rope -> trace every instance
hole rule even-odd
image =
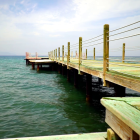
[[[86,47],[92,46],[104,43],[102,42],[99,43],[87,46],[83,46]]]
[[[89,42],[85,43],[82,44],[87,44],[93,42],[95,42],[99,40],[102,40],[103,38]]]
[[[122,32],[112,35],[106,37],[108,37],[115,36],[116,35],[127,32],[140,28],[140,27],[136,27],[138,28],[135,28]]]
[[[97,36],[93,38],[83,41],[84,42],[97,38],[104,35],[104,34]]]
[[[135,34],[133,35],[120,38],[117,38],[113,40],[107,40],[108,42],[118,40],[131,37],[135,36],[140,35],[140,34]]]
[[[108,32],[107,33],[111,32],[124,28],[135,24],[140,22],[140,21],[135,22],[133,23],[122,27]]]

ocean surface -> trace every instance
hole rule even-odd
[[[0,56],[0,138],[10,138],[23,137],[40,136],[81,133],[98,132],[106,131],[108,127],[104,120],[105,112],[104,108],[100,105],[96,105],[96,106],[88,104],[85,99],[85,90],[76,89],[73,85],[73,83],[68,83],[66,76],[64,76],[55,71],[50,71],[42,70],[39,72],[31,69],[31,66],[26,66],[25,63],[24,56]],[[134,91],[127,89],[126,92],[126,96],[140,96],[140,94]],[[112,96],[111,90],[105,89],[105,93]],[[102,95],[102,91],[100,90],[99,94]]]

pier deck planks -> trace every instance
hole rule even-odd
[[[107,136],[107,132],[102,132],[98,133],[91,133],[75,134],[61,135],[51,136],[47,136],[33,137],[17,138],[16,138],[0,139],[1,140],[106,140]]]
[[[133,139],[133,137],[134,133],[139,140],[140,136],[140,97],[126,97],[122,98],[118,97],[119,98],[108,97],[106,97],[102,99],[101,100],[102,105],[106,108],[106,118],[105,120],[112,129],[123,139]]]
[[[109,70],[106,74],[105,79],[106,80],[113,83],[129,88],[136,91],[140,92],[140,64],[135,64],[116,62],[112,62],[116,64],[116,66],[110,64],[109,66]],[[80,71],[84,72],[103,79],[103,63],[102,61],[92,60],[82,60],[82,64],[80,66]],[[79,64],[78,59],[71,59],[69,63],[67,64],[67,59],[65,58],[63,62],[61,58],[59,59],[61,60],[53,60],[64,65],[68,65],[70,67],[79,70]],[[133,67],[128,67],[127,65],[131,66]],[[121,65],[125,65],[126,66],[121,66]],[[120,65],[117,65],[118,64]]]

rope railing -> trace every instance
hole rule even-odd
[[[118,38],[111,40],[107,40],[107,42],[118,40],[127,38],[140,35],[140,34],[134,34],[134,35],[122,37],[123,38]]]
[[[67,68],[70,67],[70,63],[77,63],[78,65],[78,71],[80,74],[81,65],[87,66],[93,68],[102,68],[103,70],[102,75],[103,73],[103,82],[105,87],[106,85],[106,73],[110,71],[111,71],[112,67],[118,72],[120,72],[119,69],[115,68],[116,67],[122,69],[126,67],[131,67],[130,69],[136,68],[140,68],[140,65],[137,65],[137,61],[139,63],[140,61],[138,60],[125,60],[125,52],[128,51],[133,51],[140,50],[140,46],[133,46],[125,47],[125,43],[123,43],[123,47],[116,47],[118,48],[109,47],[110,42],[111,42],[128,38],[135,37],[140,35],[140,33],[138,33],[130,35],[131,34],[125,36],[112,39],[112,37],[123,34],[124,33],[128,33],[128,32],[140,29],[140,26],[131,28],[131,29],[121,31],[114,34],[109,35],[109,33],[111,33],[138,23],[140,23],[140,21],[138,21],[133,23],[114,30],[109,31],[109,25],[107,24],[104,25],[103,34],[97,36],[86,40],[82,41],[82,37],[79,37],[79,42],[74,44],[70,45],[70,42],[68,42],[68,45],[65,45],[63,54],[65,54],[66,55],[62,55],[62,61],[64,61],[63,57],[65,56],[65,63],[67,64]],[[113,52],[112,55],[114,52],[118,52],[121,51],[122,53],[122,58],[116,59],[118,58],[109,58],[109,52]],[[54,54],[53,56],[51,51],[50,55],[51,53],[50,57],[54,57],[52,58],[58,61],[59,60],[57,59],[61,57],[57,57],[57,49]],[[97,55],[95,59],[95,52],[99,55],[103,54],[103,56],[97,57]],[[91,57],[88,55],[92,54],[94,55]],[[101,49],[100,46],[102,46],[103,44],[103,47]],[[112,65],[116,65],[115,67]],[[102,42],[100,41],[101,39],[102,41]],[[59,51],[58,54],[60,54]],[[101,45],[99,46],[96,45]],[[89,48],[88,50],[86,49]],[[124,71],[125,73],[125,68]],[[111,40],[110,38],[111,36]],[[96,48],[96,52],[95,50]]]
[[[87,40],[81,42],[85,42],[91,40],[92,40],[99,37],[105,35],[103,34],[100,35],[95,37]]]
[[[103,38],[89,42],[81,44],[83,45],[84,44],[88,44],[94,42],[101,40],[103,40]]]
[[[98,45],[103,43],[104,42],[99,42],[101,43],[94,44],[87,46],[82,46],[84,47],[88,47]]]
[[[107,32],[108,33],[116,31],[130,26],[136,24],[140,22],[140,21],[136,21],[138,22],[135,22],[131,24],[124,26],[120,28],[118,28],[114,30]]]
[[[108,36],[106,37],[111,37],[117,35],[128,32],[134,30],[138,29],[139,28],[140,28],[140,27],[135,27],[137,28],[135,28],[121,32],[113,35]]]

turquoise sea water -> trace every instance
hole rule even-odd
[[[53,71],[42,71],[38,72],[35,70],[31,70],[31,66],[25,66],[24,56],[1,56],[0,59],[0,138],[24,137],[53,135],[81,133],[96,132],[106,131],[108,126],[104,121],[104,108],[100,107],[94,107],[85,102],[85,91],[80,90],[74,88],[73,83],[68,83],[66,76],[63,76]],[[127,89],[127,93],[126,96],[139,96],[138,92],[132,91]]]

